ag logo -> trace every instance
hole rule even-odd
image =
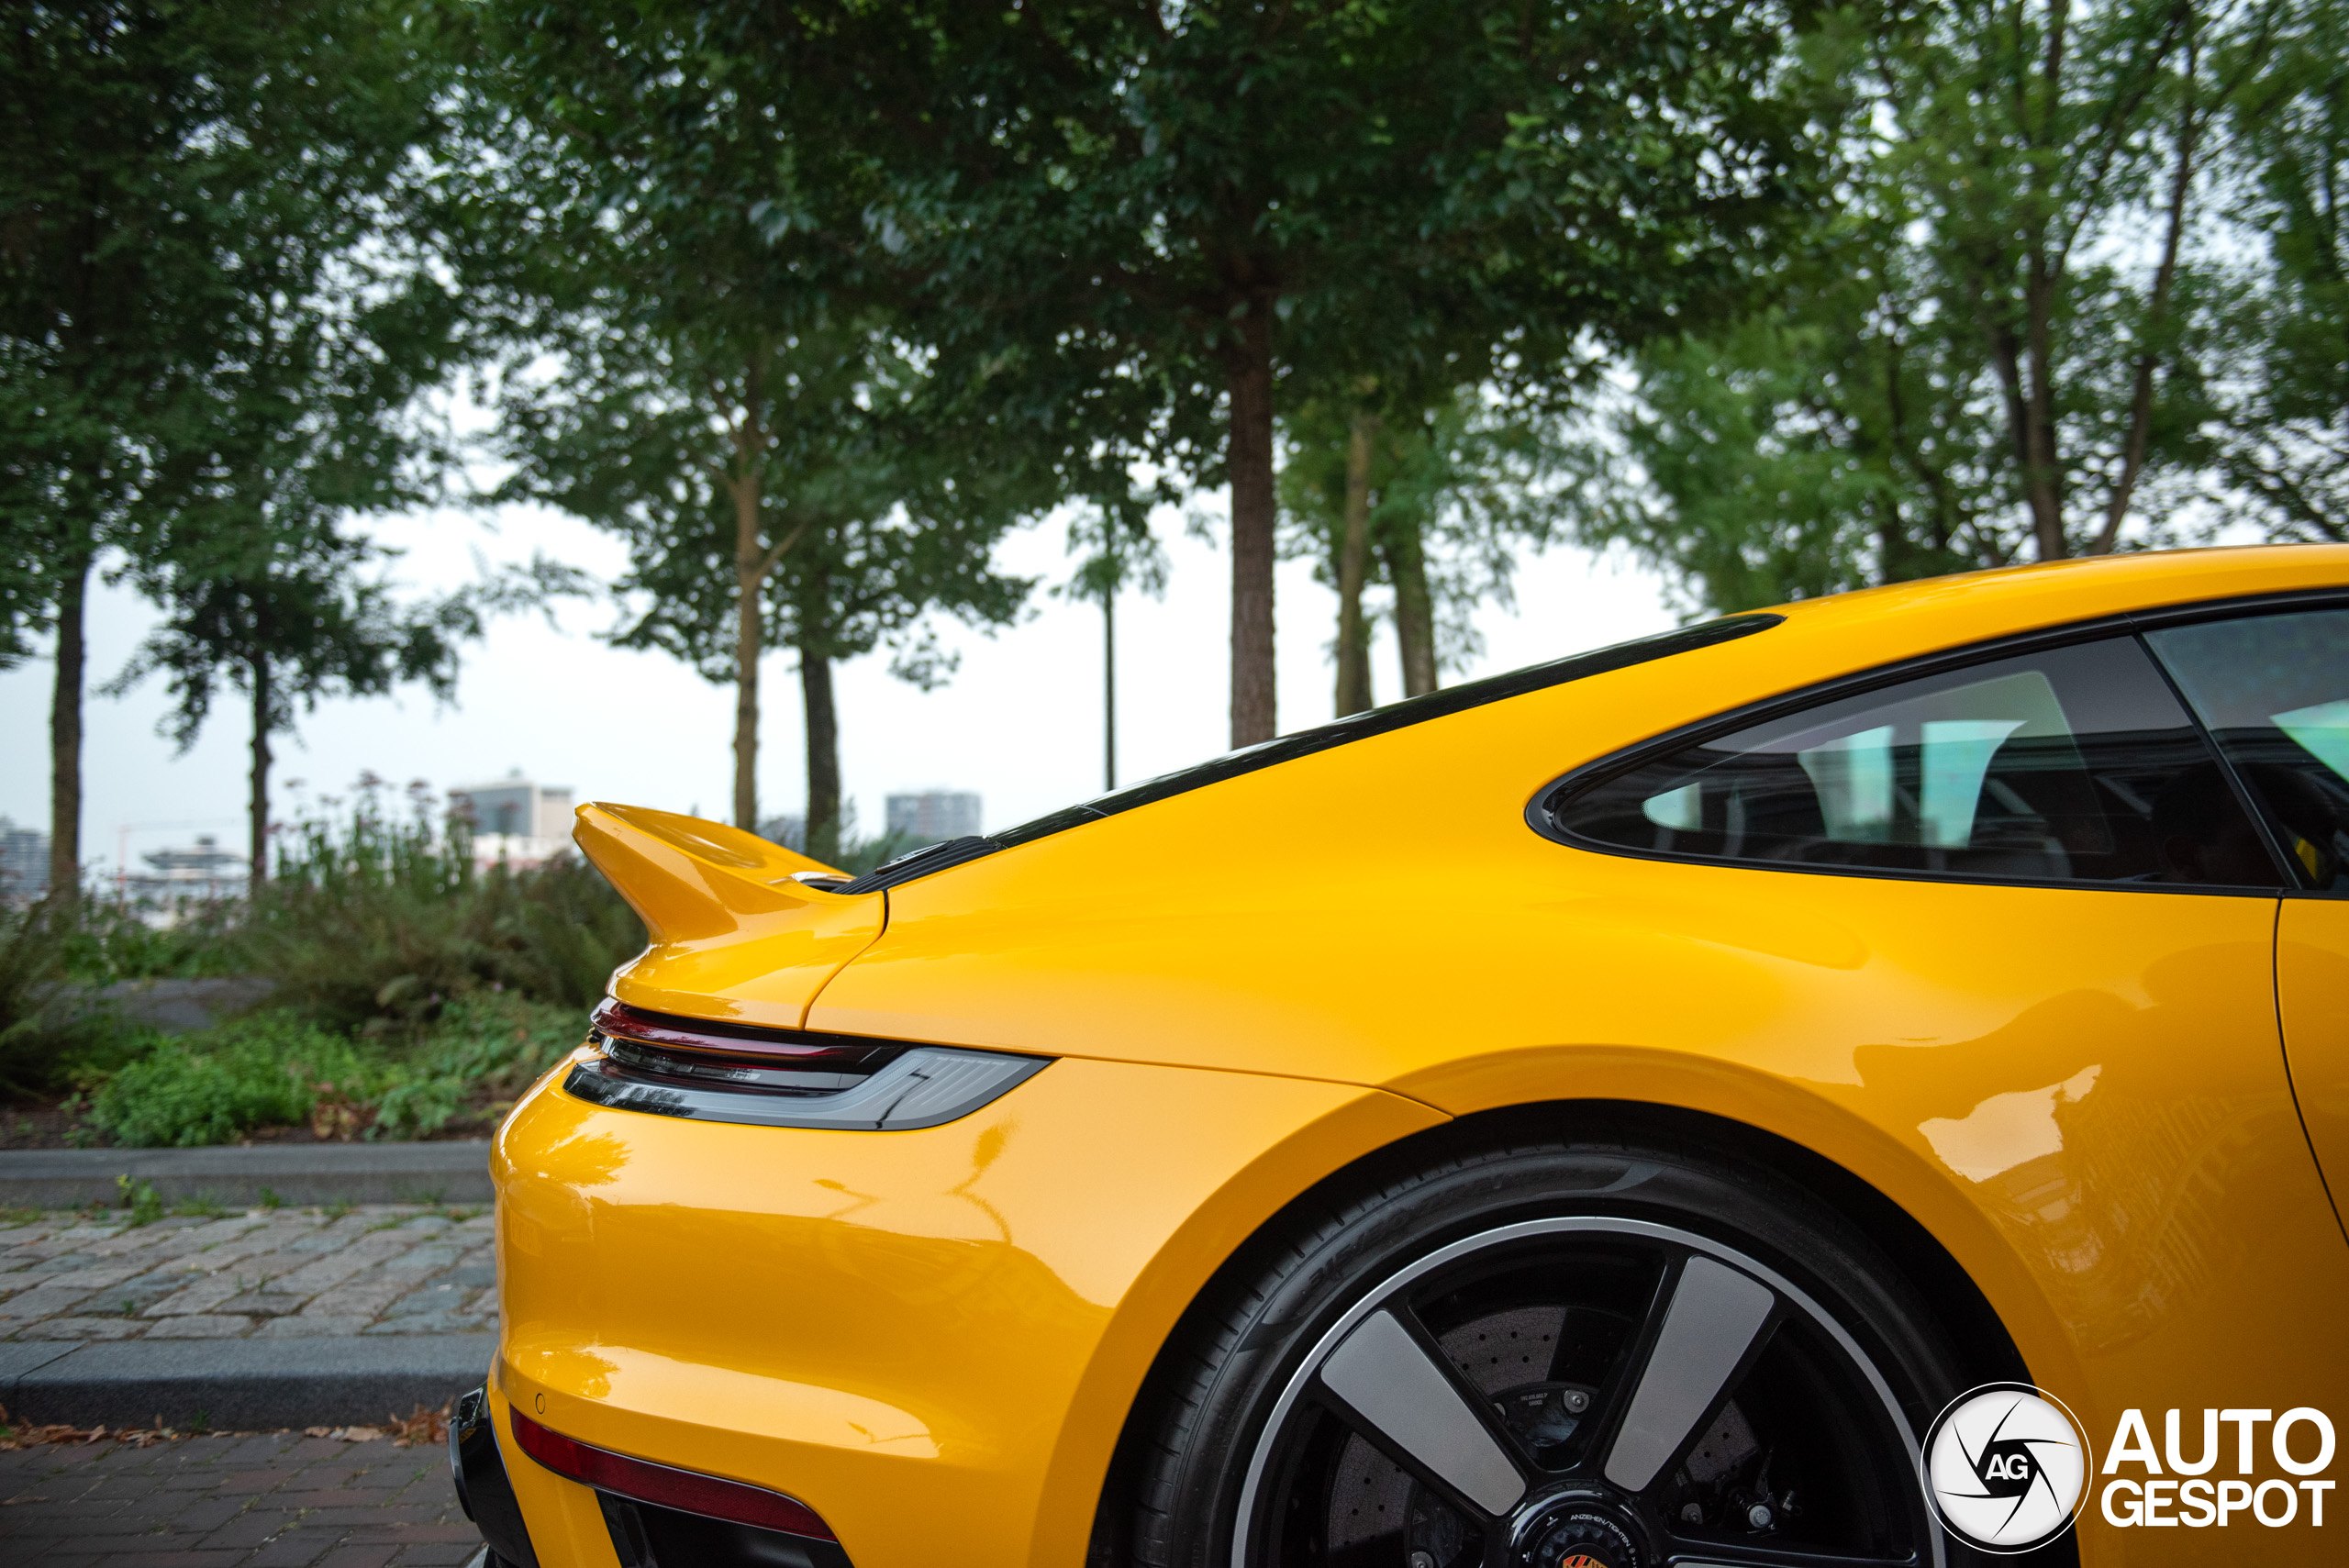
[[[1937,1418],[1926,1436],[1921,1460],[1929,1499],[1941,1521],[1960,1541],[1994,1554],[2025,1552],[2055,1539],[2071,1527],[2085,1499],[2091,1460],[2086,1438],[2065,1407],[2029,1385],[2007,1383],[1982,1385],[1957,1397]]]

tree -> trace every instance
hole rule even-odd
[[[2271,65],[2229,106],[2229,172],[2238,180],[2235,217],[2259,238],[2266,264],[2243,290],[2248,373],[2224,389],[2225,420],[2217,463],[2223,491],[2248,496],[2266,514],[2272,538],[2349,541],[2349,64],[2341,47],[2349,18],[2333,0],[2292,10],[2279,20]]]
[[[829,844],[837,834],[839,785],[831,662],[907,631],[932,603],[985,617],[1007,613],[985,555],[1015,515],[1016,442],[993,443],[988,464],[961,429],[988,430],[984,401],[955,392],[926,396],[922,357],[828,243],[793,220],[805,150],[789,143],[766,107],[771,87],[749,63],[704,48],[694,17],[617,3],[547,12],[519,6],[486,6],[470,83],[477,141],[487,150],[467,278],[507,302],[514,358],[503,384],[498,447],[517,466],[496,498],[544,500],[622,534],[632,553],[623,595],[647,595],[620,642],[663,648],[737,689],[733,817],[756,831],[761,657],[779,637],[797,647],[809,716],[809,842]],[[940,667],[916,655],[903,667],[926,678]],[[550,375],[529,367],[550,351],[561,368]]]
[[[1072,449],[1145,450],[1163,465],[1230,487],[1232,537],[1231,740],[1241,746],[1274,735],[1275,404],[1286,367],[1330,373],[1450,355],[1463,339],[1482,342],[1535,377],[1585,328],[1642,335],[1673,320],[1784,218],[1787,170],[1801,157],[1802,112],[1775,96],[1785,80],[1788,11],[1705,3],[1633,6],[1208,3],[1172,9],[1107,4],[991,8],[933,1],[877,9],[808,4],[700,10],[706,47],[763,74],[777,118],[847,153],[836,183],[813,182],[806,220],[911,292],[949,375],[999,374],[1051,408],[1108,379],[1162,399],[1138,424],[1056,421]]]
[[[15,566],[0,587],[0,657],[22,657],[32,635],[52,635],[57,666],[51,715],[52,886],[68,895],[78,885],[84,604],[90,573],[108,550],[136,564],[161,549],[168,522],[209,506],[226,477],[215,460],[238,408],[217,383],[249,346],[239,307],[259,291],[277,238],[295,235],[314,252],[351,254],[368,239],[429,126],[435,79],[429,33],[403,0],[271,0],[236,8],[154,0],[92,0],[30,9],[0,54],[0,526]]]
[[[1382,582],[1391,592],[1389,614],[1396,627],[1401,690],[1407,697],[1435,690],[1445,669],[1456,669],[1481,651],[1472,615],[1485,602],[1512,603],[1511,584],[1518,551],[1547,544],[1564,512],[1551,482],[1562,461],[1553,417],[1491,405],[1471,386],[1428,408],[1388,404],[1374,414],[1361,394],[1335,405],[1309,403],[1284,421],[1290,448],[1281,484],[1292,551],[1309,558],[1339,594],[1336,710],[1340,717],[1373,706],[1364,589]]]
[[[474,595],[463,593],[409,610],[395,606],[382,584],[357,581],[357,569],[384,551],[306,516],[290,528],[224,531],[206,558],[182,555],[157,591],[166,615],[108,690],[118,695],[155,672],[166,676],[173,707],[163,727],[183,751],[194,743],[224,683],[244,694],[250,710],[250,879],[256,895],[268,876],[272,737],[292,730],[298,716],[329,695],[379,695],[407,681],[424,681],[440,699],[453,697],[460,639],[479,637],[483,622]]]
[[[2248,489],[2280,441],[2322,472],[2323,440],[2291,436],[2286,387],[2309,387],[2290,344],[2312,324],[2280,245],[2276,282],[2246,281],[2243,259],[2259,249],[2242,223],[2242,128],[2277,91],[2285,10],[2276,4],[2140,3],[2084,12],[2053,4],[1919,9],[1853,44],[1843,201],[1808,244],[1757,266],[1762,307],[1734,324],[1657,341],[1636,359],[1637,395],[1622,401],[1583,452],[1582,533],[1623,541],[1675,573],[1700,604],[1723,610],[1886,581],[2196,537],[2210,525],[2212,482],[2230,473]],[[2316,95],[2281,91],[2317,120]],[[2247,394],[2235,366],[2259,366]]]

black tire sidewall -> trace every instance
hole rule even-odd
[[[1515,1140],[1486,1148],[1426,1147],[1386,1159],[1301,1203],[1238,1256],[1194,1311],[1163,1362],[1134,1500],[1135,1559],[1154,1568],[1224,1568],[1247,1468],[1281,1394],[1323,1336],[1351,1307],[1410,1264],[1452,1243],[1524,1220],[1594,1217],[1645,1221],[1713,1240],[1776,1273],[1842,1326],[1891,1389],[1915,1442],[1966,1382],[1965,1370],[1922,1302],[1860,1229],[1802,1187],[1777,1174],[1653,1139]],[[1952,1565],[1983,1560],[1943,1537]]]

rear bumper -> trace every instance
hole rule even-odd
[[[973,1116],[917,1132],[844,1131],[707,1124],[591,1105],[562,1093],[558,1073],[531,1093],[501,1130],[492,1167],[500,1189],[501,1349],[489,1406],[516,1401],[552,1430],[623,1454],[791,1494],[820,1514],[856,1568],[1081,1564],[1109,1455],[1143,1373],[1184,1307],[1234,1247],[1297,1193],[1351,1159],[1443,1119],[1419,1104],[1348,1084],[1063,1059]],[[595,1493],[521,1457],[502,1428],[506,1460],[539,1562],[551,1568],[620,1562]]]
[[[485,1387],[463,1395],[454,1406],[448,1433],[451,1475],[462,1510],[480,1530],[484,1543],[495,1558],[515,1568],[539,1568],[539,1562],[496,1438],[496,1424]]]

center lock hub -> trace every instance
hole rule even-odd
[[[1525,1511],[1513,1532],[1516,1568],[1647,1568],[1655,1557],[1643,1547],[1644,1534],[1629,1509],[1609,1494],[1577,1492],[1542,1498]]]

